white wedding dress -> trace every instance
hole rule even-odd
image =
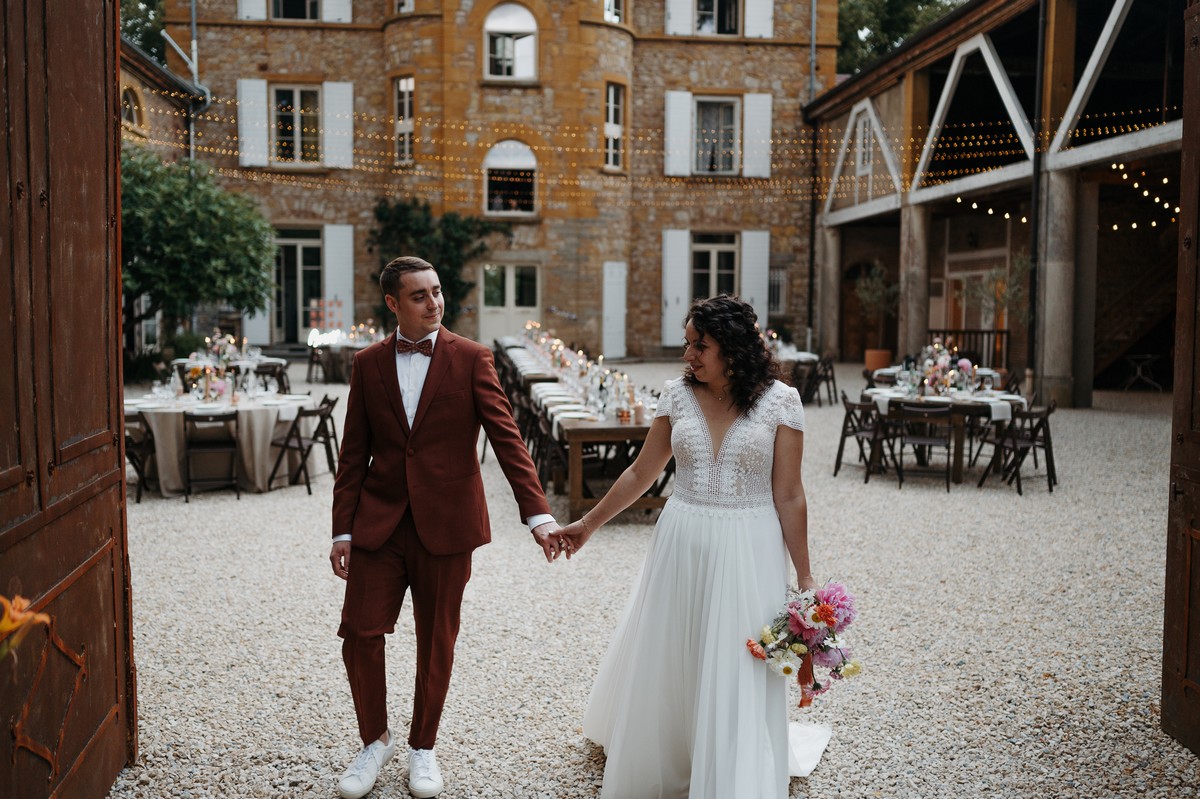
[[[825,725],[794,725],[789,737],[787,682],[749,654],[744,644],[782,608],[790,575],[788,556],[772,498],[771,477],[775,436],[778,425],[804,430],[804,411],[796,390],[777,381],[730,426],[717,454],[691,386],[679,378],[666,384],[655,415],[669,417],[677,470],[673,491],[657,522],[643,569],[599,671],[584,720],[584,735],[605,747],[607,759],[601,796],[607,799],[785,799],[790,774],[805,775],[818,763],[831,732]]]

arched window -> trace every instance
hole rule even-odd
[[[515,3],[501,3],[489,13],[485,22],[485,31],[487,52],[486,77],[496,79],[521,80],[534,80],[537,76],[537,23],[532,13],[523,6]]]
[[[121,120],[124,127],[130,128],[138,132],[143,132],[145,127],[145,115],[140,95],[133,87],[127,86],[122,89],[121,98]]]
[[[485,211],[489,214],[533,214],[536,209],[535,187],[537,164],[536,156],[528,146],[516,140],[503,140],[494,145],[489,151],[483,162],[485,197]]]

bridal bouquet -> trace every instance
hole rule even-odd
[[[854,596],[841,583],[831,582],[816,591],[789,591],[785,606],[768,625],[764,626],[757,640],[748,639],[745,646],[753,656],[764,661],[775,673],[785,677],[795,676],[801,690],[800,708],[810,706],[814,697],[828,690],[833,681],[855,676],[861,672],[861,663],[851,659],[851,649],[841,635],[857,616]],[[828,678],[822,681],[815,679],[814,666],[828,670]]]

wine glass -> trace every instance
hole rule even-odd
[[[982,380],[983,391],[989,392],[993,390],[993,381],[991,375],[985,375]]]

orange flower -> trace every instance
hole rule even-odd
[[[0,606],[3,610],[0,620],[0,661],[19,645],[26,635],[38,624],[50,625],[51,617],[44,613],[36,613],[29,610],[30,600],[20,596],[14,596],[11,601],[4,596],[0,596]]]
[[[746,643],[747,648],[754,657],[761,660],[766,660],[766,654],[761,644],[750,639],[748,639]]]
[[[815,607],[813,612],[814,616],[826,625],[831,627],[835,625],[837,620],[834,606],[827,604],[820,604]]]

